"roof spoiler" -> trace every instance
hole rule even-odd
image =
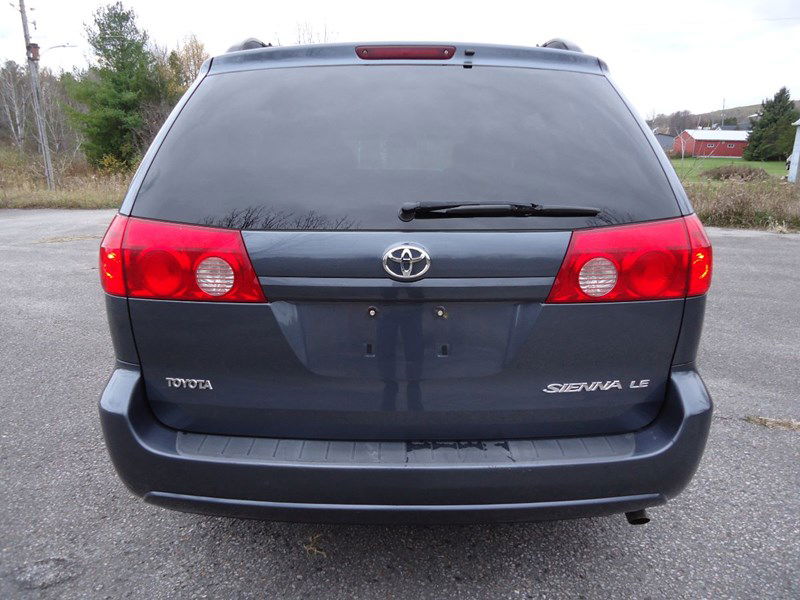
[[[578,52],[583,52],[581,47],[571,41],[561,38],[553,38],[541,45],[541,47]],[[252,37],[245,40],[228,48],[226,52],[232,52],[262,48],[267,47],[271,47],[272,43],[266,43],[256,38]]]
[[[579,52],[583,52],[581,48],[576,44],[570,41],[566,40],[562,38],[553,38],[544,43],[541,47],[572,51]]]

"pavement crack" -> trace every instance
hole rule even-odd
[[[800,421],[789,419],[778,419],[751,415],[745,417],[743,420],[749,423],[762,426],[771,429],[775,429],[800,432]]]
[[[71,236],[66,236],[46,238],[38,240],[34,243],[61,243],[75,241],[91,240],[96,239],[101,239],[102,236],[96,235],[75,235]]]

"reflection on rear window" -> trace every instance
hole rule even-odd
[[[453,146],[451,141],[443,139],[421,139],[401,140],[404,144],[392,139],[379,138],[373,139],[353,140],[349,145],[355,155],[357,168],[371,170],[410,170],[443,171],[453,166],[452,155]]]
[[[497,67],[359,65],[272,69],[213,75],[203,81],[169,132],[146,176],[133,207],[134,216],[251,229],[559,229],[678,216],[676,200],[644,135],[608,81],[603,76],[561,71]],[[470,218],[400,221],[397,214],[402,203],[419,201],[540,203],[594,206],[604,210],[597,218]]]

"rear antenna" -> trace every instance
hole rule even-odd
[[[566,40],[562,38],[553,38],[542,44],[542,47],[549,48],[579,52],[583,52],[580,46],[579,46],[573,42]]]
[[[243,41],[228,48],[226,52],[232,52],[245,50],[249,50],[267,47],[271,47],[273,45],[270,43],[266,43],[256,38],[252,37],[246,39]]]

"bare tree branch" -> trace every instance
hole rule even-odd
[[[28,109],[30,102],[30,88],[25,80],[25,73],[23,68],[12,61],[7,61],[0,71],[0,109],[2,113],[2,123],[8,129],[11,140],[19,151],[23,151],[26,140]]]

